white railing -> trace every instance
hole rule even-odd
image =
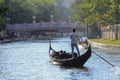
[[[30,29],[38,29],[52,27],[57,27],[55,28],[60,27],[75,27],[75,23],[71,23],[61,22],[41,22],[39,23],[31,23],[17,24],[11,24],[13,25],[8,24],[6,28],[8,30],[20,30],[27,29],[25,30]]]

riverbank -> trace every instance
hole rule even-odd
[[[90,39],[89,41],[93,47],[100,48],[98,49],[104,50],[108,52],[115,53],[120,53],[120,40],[113,41],[100,39]]]
[[[14,39],[8,39],[2,40],[1,39],[0,44],[4,43],[8,43],[13,42],[20,41],[33,40],[40,40],[51,39],[51,37],[43,37],[41,38],[26,38]]]
[[[36,40],[50,40],[56,38],[57,38],[59,37],[48,36],[44,37],[37,38],[39,37],[34,38],[36,37],[30,38],[20,38],[12,39],[8,39],[0,40],[0,44],[5,43],[15,42],[19,41],[23,41]],[[60,37],[59,38],[63,38],[64,37]]]
[[[100,39],[92,39],[90,40],[98,43],[107,44],[120,46],[120,39],[116,40],[112,40]]]

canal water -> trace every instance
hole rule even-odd
[[[49,48],[49,40],[29,40],[27,41],[12,42],[10,43],[0,44],[0,80],[120,80],[120,73],[119,75],[120,69],[120,54],[109,54],[99,50],[100,49],[92,48],[92,50],[93,50],[110,62],[116,66],[114,67],[113,67],[95,55],[93,54],[86,64],[82,67],[75,68],[69,67],[62,67],[57,65],[53,65],[50,61],[48,50]],[[57,38],[52,40],[52,47],[56,50],[65,50],[69,52],[71,51],[69,38]],[[81,49],[80,50],[81,54],[85,52],[87,50]]]

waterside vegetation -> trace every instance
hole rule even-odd
[[[90,39],[91,41],[104,44],[117,45],[119,45],[120,47],[120,39],[116,40],[112,40],[104,39]]]

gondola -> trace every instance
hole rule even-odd
[[[86,62],[87,62],[91,55],[91,46],[90,44],[86,52],[80,56],[77,56],[76,52],[75,54],[74,52],[75,57],[73,58],[71,54],[72,53],[65,52],[67,51],[64,51],[60,50],[62,51],[57,51],[52,48],[51,45],[51,40],[49,43],[49,55],[52,63],[55,64],[62,66],[76,67],[83,67]]]

